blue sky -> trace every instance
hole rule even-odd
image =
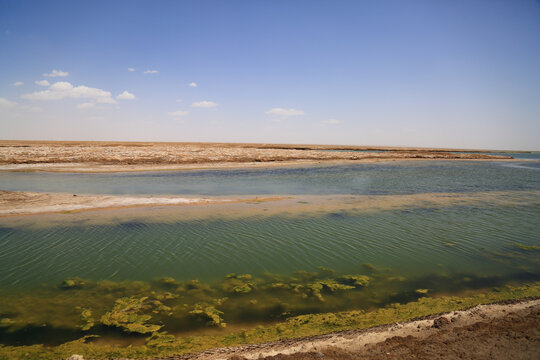
[[[0,139],[211,141],[421,146],[540,150],[540,1],[482,1],[290,1],[14,1],[0,0]]]

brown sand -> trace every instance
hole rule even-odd
[[[466,310],[453,312],[404,323],[400,323],[364,330],[356,330],[298,339],[286,340],[270,343],[209,350],[201,353],[165,358],[168,359],[199,359],[216,360],[220,359],[241,360],[251,359],[296,360],[327,359],[331,360],[384,359],[539,359],[540,351],[540,299],[533,299],[514,303],[483,305]]]
[[[74,212],[142,207],[154,207],[153,213],[162,222],[170,218],[177,219],[180,214],[178,208],[183,208],[187,205],[209,205],[202,207],[190,207],[181,212],[183,218],[202,218],[210,216],[218,216],[232,219],[249,216],[303,215],[307,214],[341,212],[370,212],[417,208],[439,208],[455,206],[519,206],[540,204],[540,190],[516,191],[499,191],[456,193],[430,193],[395,195],[306,195],[284,196],[237,196],[189,197],[169,195],[139,195],[135,196],[119,195],[92,195],[7,191],[0,191],[0,217],[26,215]],[[138,217],[137,213],[131,210],[127,217]],[[151,220],[148,214],[144,214],[145,221]]]
[[[49,193],[6,191],[0,190],[0,217],[22,215],[28,215],[48,213],[57,213],[76,212],[96,210],[142,207],[150,207],[196,205],[223,204],[229,204],[251,202],[255,202],[260,203],[285,199],[285,197],[245,197],[225,198],[221,197],[203,198],[165,195],[135,196],[107,195],[83,195],[60,193]]]
[[[464,159],[471,160],[510,159],[512,157],[467,153],[454,153],[449,149],[393,148],[350,146],[308,145],[254,144],[208,143],[93,142],[12,141],[0,141],[0,170],[37,171],[41,170],[50,171],[104,172],[125,171],[146,171],[226,167],[254,167],[278,165],[291,165],[336,162],[365,162],[399,160],[438,159]],[[387,150],[384,152],[355,152],[350,150]]]

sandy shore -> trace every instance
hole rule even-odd
[[[363,212],[420,208],[462,206],[483,206],[487,204],[501,206],[537,205],[540,200],[540,191],[498,191],[459,193],[430,193],[395,195],[324,195],[270,196],[239,196],[191,197],[167,195],[93,195],[8,191],[0,191],[0,218],[24,215],[83,212],[84,211],[154,207],[160,210],[153,213],[160,221],[166,221],[170,218],[177,219],[179,208],[190,206],[182,212],[182,217],[186,219],[217,215],[223,218],[237,218],[255,215],[266,216],[324,213],[347,211]],[[140,216],[136,211],[130,210],[126,217],[135,217]],[[145,221],[151,221],[150,217],[144,215]],[[210,205],[202,207],[195,207],[191,205]],[[122,214],[116,213],[116,218]]]
[[[209,350],[201,353],[171,357],[162,359],[233,360],[260,359],[274,360],[341,359],[445,359],[537,359],[540,352],[540,299],[535,299],[511,303],[476,306],[470,309],[432,316],[423,319],[363,330],[348,331],[299,339],[285,340],[271,343],[250,345]]]
[[[204,198],[173,196],[126,196],[104,195],[83,195],[59,193],[50,193],[28,192],[4,191],[0,191],[0,217],[8,216],[71,212],[108,209],[129,208],[133,207],[195,205],[212,204],[226,204],[257,201],[258,203],[283,199],[283,197],[241,197],[228,199],[226,198]]]
[[[455,149],[435,149],[349,146],[312,145],[249,144],[215,143],[164,143],[90,142],[13,141],[0,141],[0,170],[15,171],[99,172],[180,170],[187,169],[280,166],[290,166],[294,165],[345,162],[367,162],[401,160],[442,159],[454,159],[475,160],[512,159],[508,156],[467,153],[454,153]]]

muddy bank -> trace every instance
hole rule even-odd
[[[103,172],[172,170],[202,168],[281,166],[305,164],[340,162],[365,162],[420,159],[459,159],[472,160],[513,159],[509,156],[468,153],[456,153],[448,149],[394,148],[350,146],[308,145],[250,144],[198,143],[133,143],[111,142],[59,142],[37,141],[0,141],[0,170],[37,171]]]
[[[184,219],[206,217],[212,215],[218,215],[223,218],[233,219],[252,215],[256,212],[259,216],[294,215],[351,211],[359,211],[368,212],[390,210],[438,207],[465,206],[483,206],[487,203],[500,206],[512,206],[537,205],[540,201],[540,191],[502,191],[459,193],[434,193],[398,195],[320,195],[274,196],[231,196],[193,197],[166,195],[140,195],[136,196],[118,195],[92,195],[11,191],[0,191],[0,217],[52,213],[80,212],[85,211],[128,208],[159,207],[159,221],[165,221],[177,219],[178,211],[167,211],[171,206],[198,205],[213,205],[209,207],[189,207],[189,215],[186,210],[182,215]],[[137,213],[131,211],[126,218],[137,218]],[[255,206],[265,202],[264,208]],[[143,218],[150,221],[146,213]]]
[[[20,215],[27,215],[45,213],[54,213],[88,211],[92,210],[126,208],[152,206],[171,206],[239,203],[252,201],[263,202],[283,199],[276,197],[257,197],[225,198],[206,198],[175,196],[126,196],[104,195],[83,195],[59,193],[49,193],[6,191],[0,191],[0,217]]]
[[[259,359],[276,360],[347,359],[407,359],[418,358],[471,359],[537,359],[540,352],[540,300],[536,299],[509,303],[476,306],[470,309],[432,316],[419,320],[363,330],[348,331],[294,340],[285,340],[271,343],[210,350],[202,353],[159,359],[206,359],[210,360],[225,359],[236,360]]]

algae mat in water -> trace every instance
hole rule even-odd
[[[540,297],[540,282],[516,287],[507,286],[462,297],[441,297],[437,298],[423,297],[416,301],[403,304],[395,303],[373,311],[355,311],[304,315],[290,318],[285,321],[266,326],[259,326],[252,329],[235,331],[225,334],[199,336],[175,337],[163,331],[155,331],[145,339],[144,345],[123,347],[115,345],[100,344],[95,342],[96,336],[82,336],[78,339],[55,346],[32,345],[10,346],[0,345],[0,359],[57,359],[66,358],[73,354],[82,354],[86,359],[111,358],[144,358],[179,354],[199,351],[210,348],[272,341],[282,339],[321,334],[343,330],[360,329],[400,321],[404,321],[423,316],[471,307],[480,304],[486,304],[515,299]],[[133,300],[132,307],[124,302],[122,306],[126,305],[130,309],[137,309],[145,300]]]

